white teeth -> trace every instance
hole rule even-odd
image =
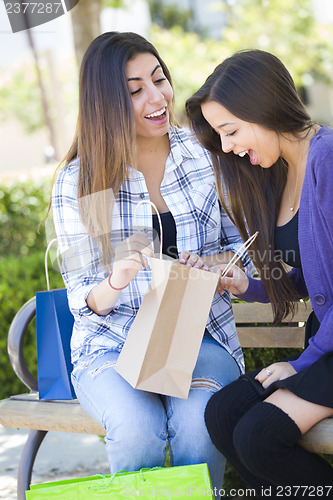
[[[159,116],[163,114],[166,110],[165,106],[164,108],[159,111],[153,113],[145,116],[147,117],[145,118],[151,118]]]
[[[239,152],[238,156],[243,157],[247,154],[247,151],[244,151],[240,153]]]

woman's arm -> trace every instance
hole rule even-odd
[[[153,257],[153,251],[152,245],[144,233],[136,233],[125,240],[116,248],[112,274],[91,290],[86,300],[89,308],[98,315],[106,315],[111,311],[117,302],[122,289],[126,288],[130,282],[142,268],[148,268],[148,263],[146,257]]]
[[[251,277],[246,274],[236,266],[233,266],[229,271],[225,277],[221,278],[218,289],[221,294],[225,290],[229,291],[239,298],[241,300],[248,302],[257,302],[266,303],[270,302],[269,298],[260,279],[256,279]],[[307,290],[302,272],[298,269],[294,269],[288,274],[299,293],[299,298],[304,298],[308,296]],[[226,266],[222,265],[209,269],[213,272],[217,272],[222,273]]]
[[[305,250],[311,256],[313,251],[313,259],[306,259],[304,270],[309,275],[309,292],[313,307],[320,321],[320,327],[314,336],[310,338],[308,346],[297,360],[291,362],[292,366],[298,371],[312,364],[324,354],[333,350],[333,299],[332,294],[333,230],[333,212],[332,208],[333,186],[333,147],[332,132],[318,136],[316,144],[310,149],[308,162],[311,169],[311,177],[307,179],[310,184],[309,192],[311,197],[313,211],[311,215],[312,219],[311,229],[306,235],[306,241],[302,240],[300,244],[306,245]],[[326,300],[320,305],[316,304],[316,297],[318,293],[324,294]]]
[[[108,282],[109,273],[103,265],[98,241],[89,235],[80,218],[77,197],[77,178],[78,166],[73,165],[60,171],[52,192],[52,206],[54,223],[61,257],[61,272],[68,294],[70,308],[74,316],[93,315],[91,314],[105,315],[118,305],[121,291],[112,289]],[[144,233],[136,233],[119,244],[115,251],[111,284],[115,288],[125,288],[141,268],[147,266],[146,258],[153,254],[152,246]]]
[[[321,322],[318,330],[314,336],[310,338],[308,347],[302,352],[298,359],[290,362],[290,363],[297,372],[313,363],[317,360],[324,354],[330,351],[333,351],[333,333],[332,329],[333,321],[333,304],[325,315]]]

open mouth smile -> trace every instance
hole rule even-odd
[[[238,156],[243,157],[248,153],[248,150],[244,151],[240,153],[238,153]]]
[[[164,116],[166,112],[166,107],[163,107],[161,110],[154,112],[145,116],[145,118],[150,119],[155,118],[164,117]]]

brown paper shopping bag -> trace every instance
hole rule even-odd
[[[152,392],[183,398],[187,398],[192,378],[192,374],[195,366],[212,302],[219,278],[218,274],[212,273],[183,265],[175,260],[164,260],[160,251],[160,258],[151,258],[152,279],[115,366],[116,371],[135,388]]]

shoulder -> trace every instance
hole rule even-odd
[[[331,176],[333,177],[333,129],[327,126],[323,126],[318,132],[311,140],[308,159],[311,166],[316,176],[320,176],[324,174],[324,171],[329,171]]]
[[[307,161],[306,174],[304,181],[304,185],[312,191],[320,198],[326,196],[332,197],[333,189],[333,129],[324,125],[312,139],[311,139],[309,152]]]
[[[80,160],[76,159],[69,164],[61,168],[58,173],[53,187],[53,196],[67,195],[76,193],[78,180],[79,166],[79,161]]]

